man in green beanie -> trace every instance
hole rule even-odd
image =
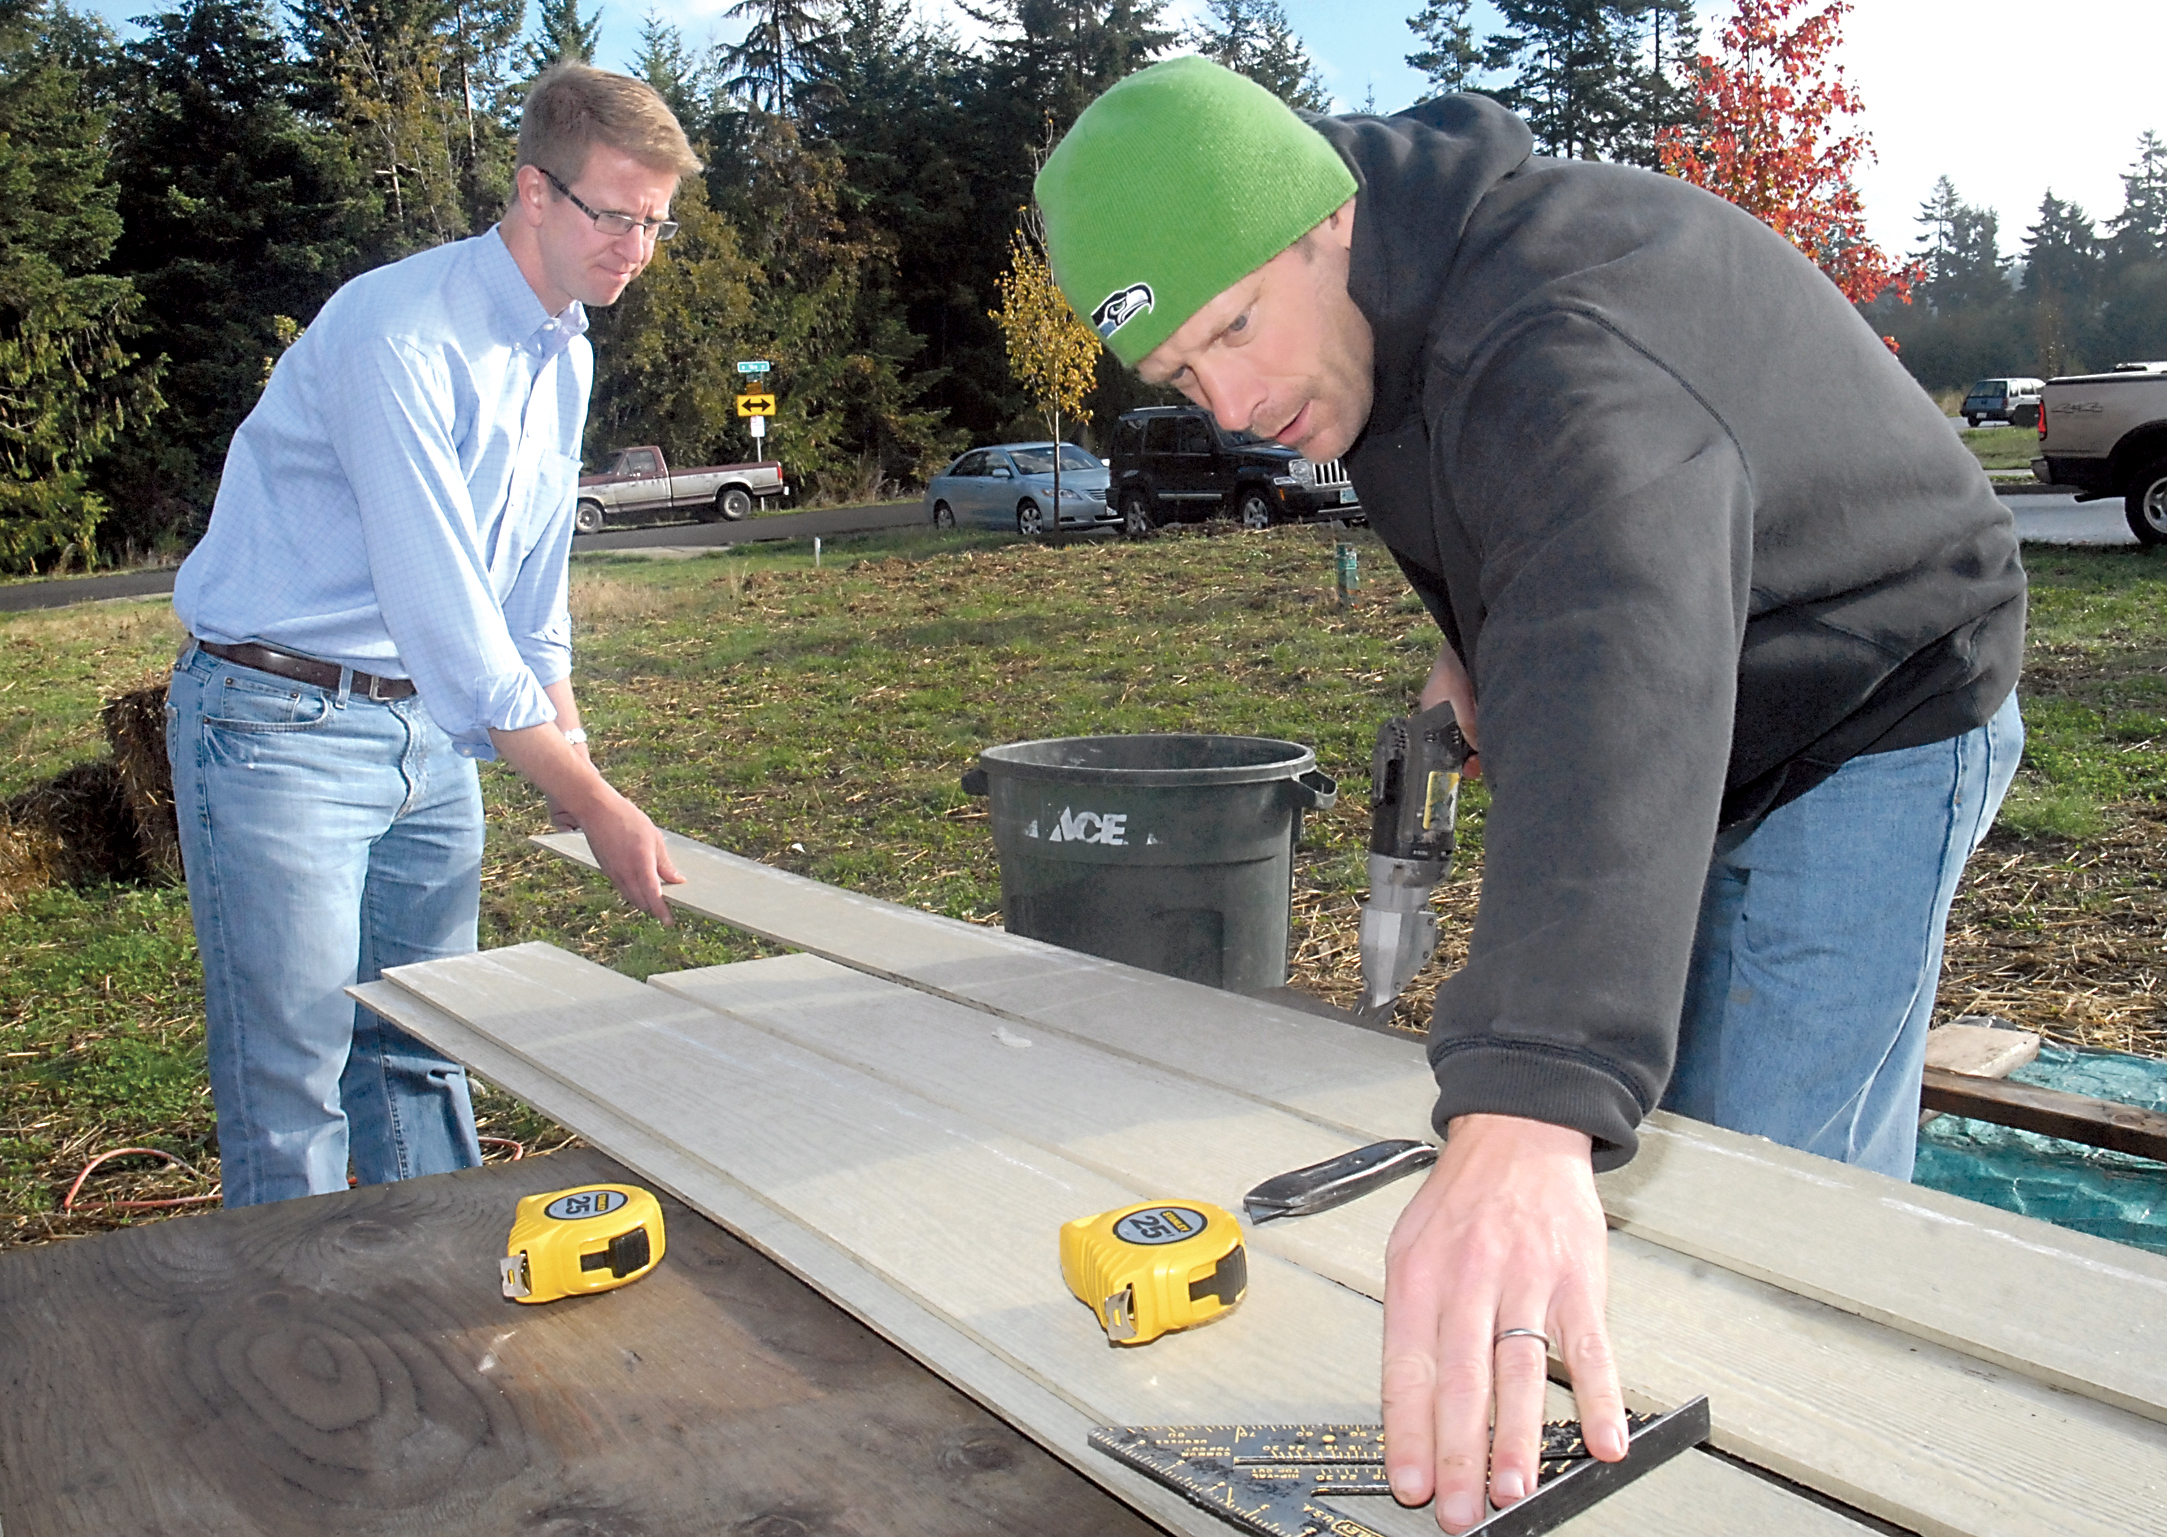
[[[1526,125],[1481,96],[1449,96],[1393,117],[1299,117],[1241,76],[1191,57],[1131,75],[1086,109],[1037,180],[1055,277],[1121,361],[1211,410],[1223,427],[1276,438],[1318,461],[1344,457],[1371,521],[1444,633],[1421,704],[1452,701],[1490,785],[1482,901],[1465,967],[1439,987],[1430,1038],[1444,1153],[1396,1227],[1387,1256],[1383,1397],[1393,1490],[1456,1532],[1533,1488],[1547,1348],[1570,1369],[1590,1449],[1609,1460],[1624,1453],[1622,1406],[1604,1321],[1606,1235],[1591,1175],[1632,1157],[1639,1120],[1661,1107],[1907,1179],[1924,1053],[1953,887],[2010,783],[2022,739],[2015,701],[2026,592],[2012,521],[1936,408],[1821,272],[1761,222],[1696,188],[1630,167],[1534,158]]]

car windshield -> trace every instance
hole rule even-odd
[[[1053,469],[1053,457],[1050,444],[1036,447],[1009,450],[1021,474],[1050,474]],[[1063,444],[1061,452],[1061,468],[1065,471],[1085,471],[1103,468],[1102,463],[1077,445]]]

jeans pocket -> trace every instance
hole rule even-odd
[[[202,702],[205,731],[244,733],[303,732],[320,728],[330,720],[334,708],[329,697],[316,688],[259,683],[229,675],[208,689]]]

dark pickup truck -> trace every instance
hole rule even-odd
[[[643,445],[617,450],[607,472],[580,477],[575,520],[576,531],[585,535],[600,531],[607,522],[691,517],[700,521],[737,520],[784,491],[782,466],[779,462],[765,461],[672,470],[658,445]]]

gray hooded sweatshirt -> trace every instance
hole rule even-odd
[[[1460,94],[1397,116],[1313,119],[1360,180],[1349,291],[1375,332],[1375,408],[1347,463],[1370,519],[1473,676],[1489,807],[1482,896],[1467,966],[1440,987],[1428,1051],[1441,1088],[1436,1124],[1475,1111],[1523,1116],[1588,1131],[1600,1170],[1625,1162],[1672,1069],[1696,917],[1715,838],[1804,793],[1855,756],[1942,741],[1986,722],[2014,688],[2021,657],[2026,589],[2012,520],[1941,413],[1824,275],[1782,237],[1731,204],[1674,179],[1625,166],[1534,158],[1525,124],[1486,98]]]

